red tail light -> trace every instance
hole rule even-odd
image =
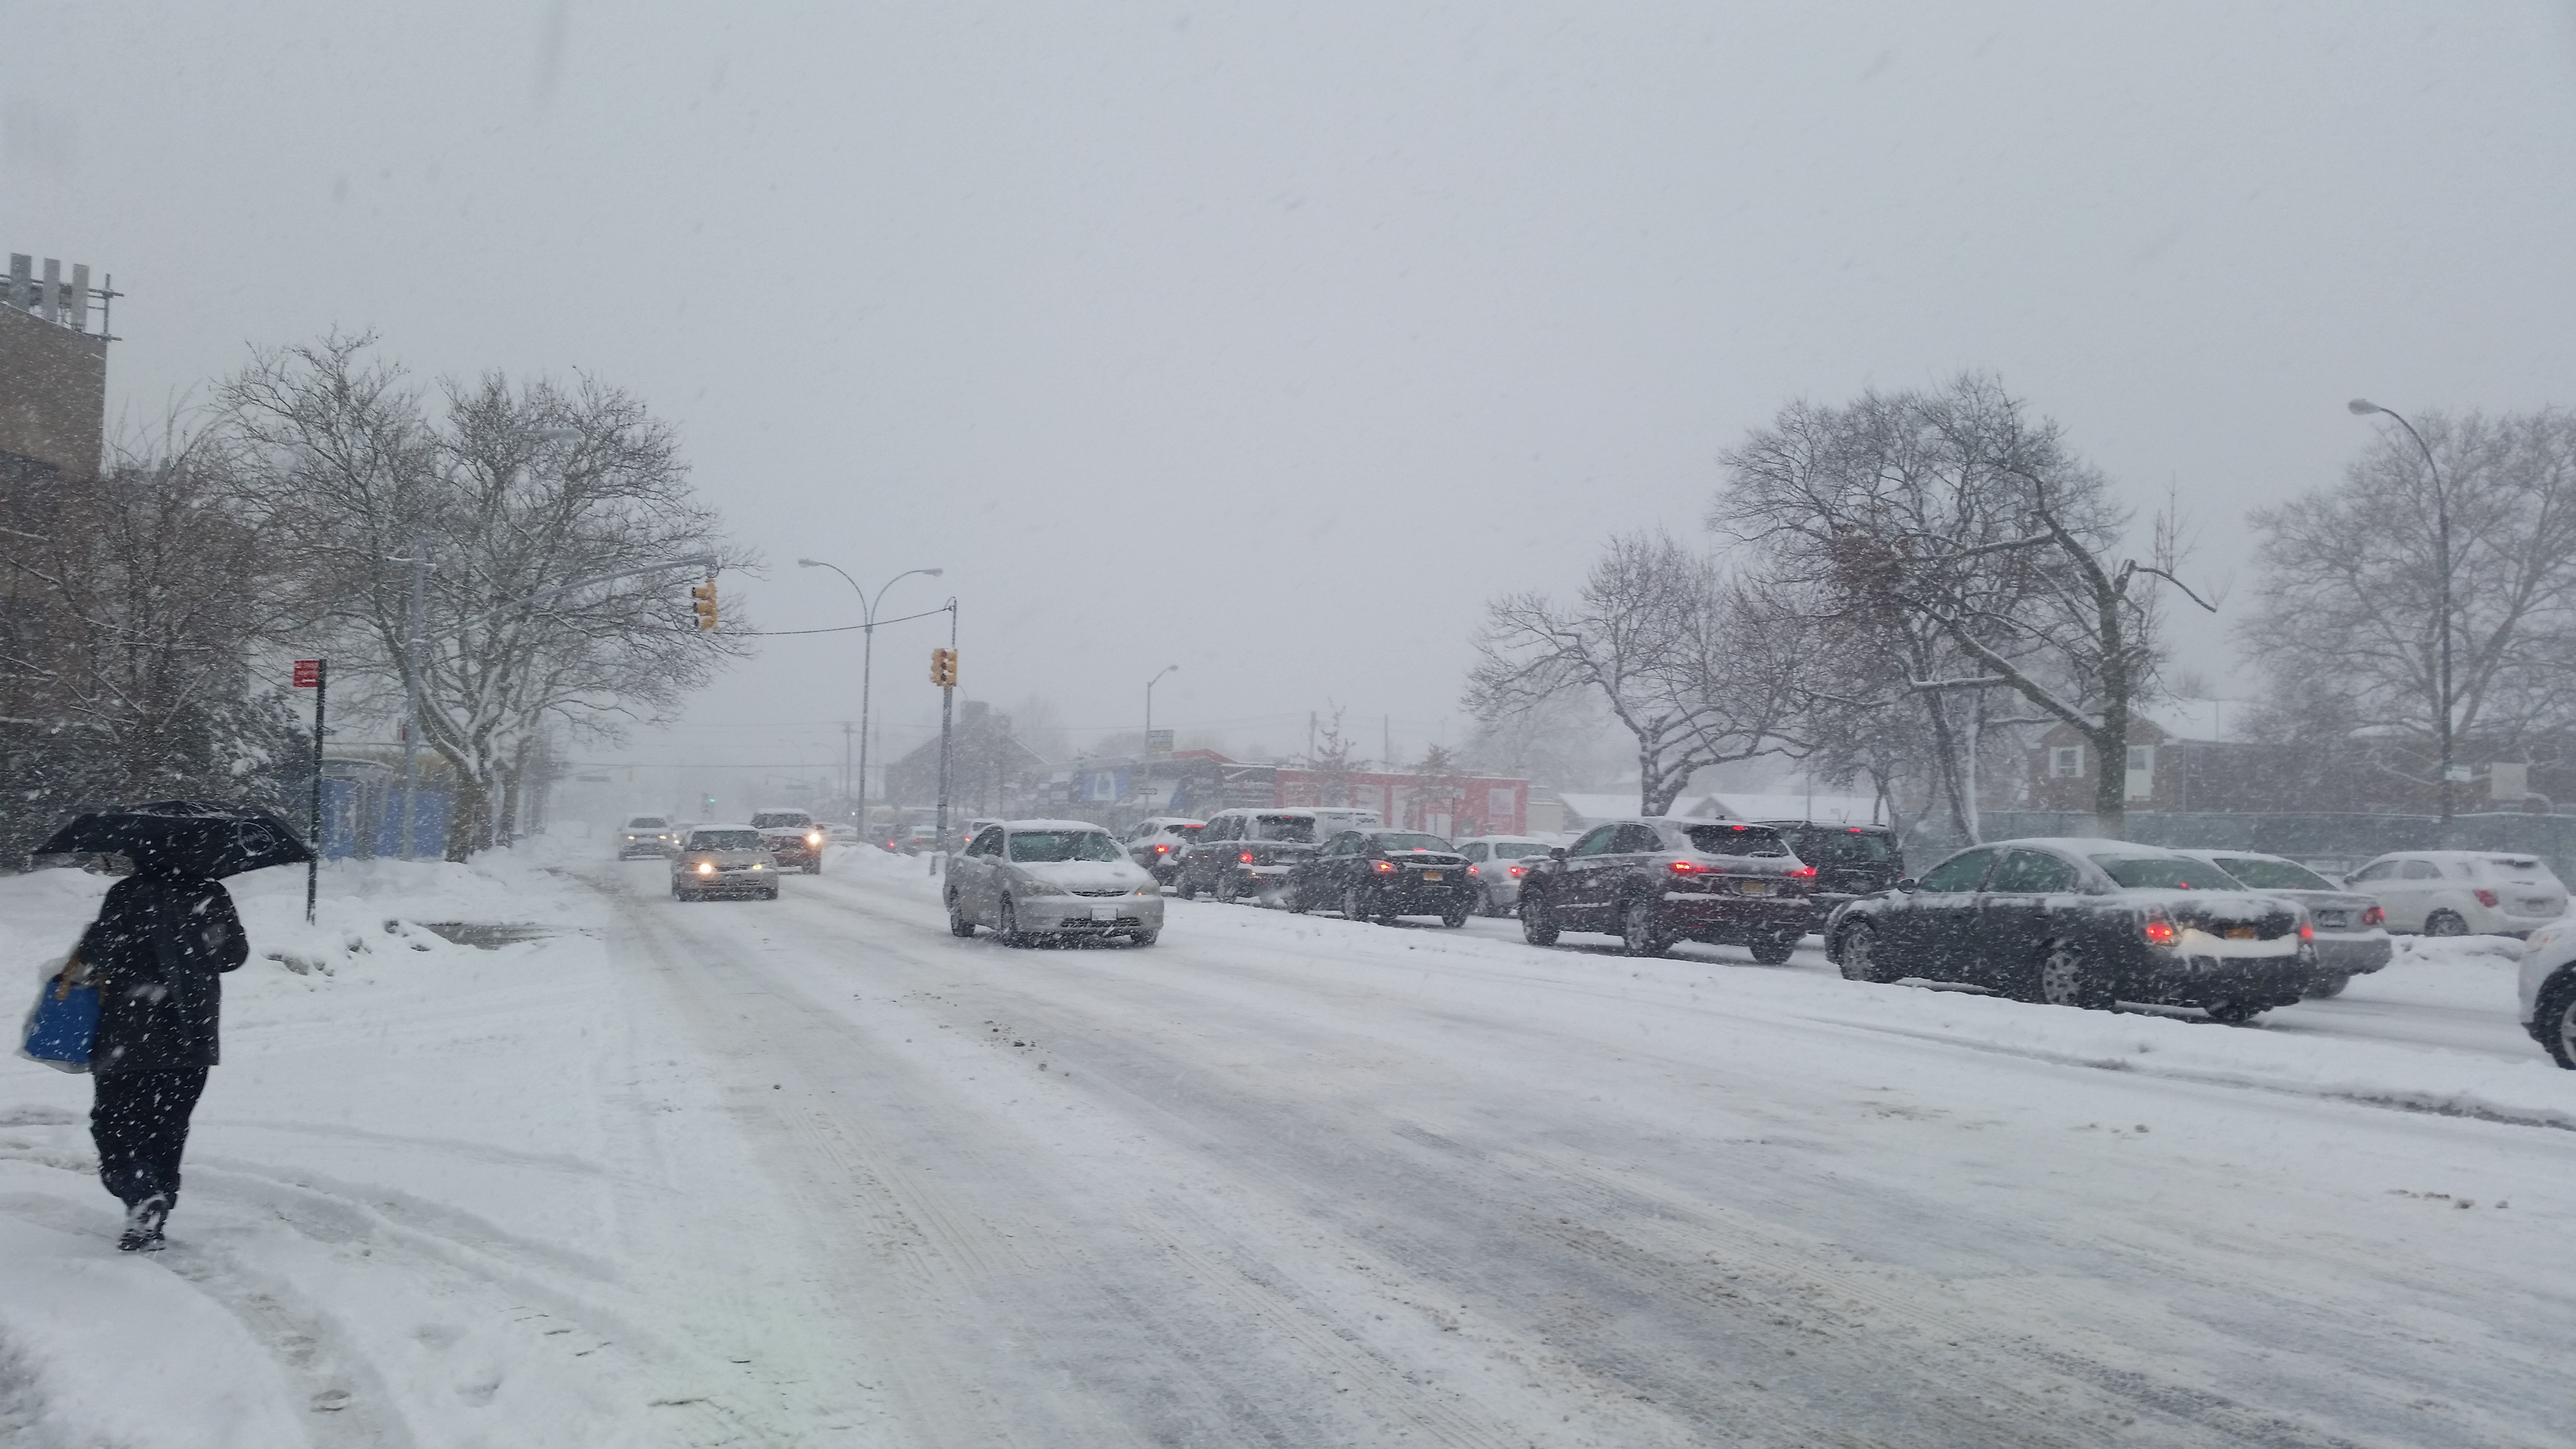
[[[1372,867],[1375,872],[1382,874],[1396,873],[1398,867],[1391,862],[1383,860],[1372,862]]]
[[[1168,853],[1171,848],[1168,843],[1159,843],[1154,846],[1155,853],[1159,855]]]
[[[2385,915],[2383,906],[2374,904],[2364,909],[2361,918],[2361,924],[2366,928],[2385,926]]]
[[[2312,923],[2307,921],[2301,921],[2299,928],[2299,936],[2303,943],[2312,942],[2314,935],[2314,927]]]
[[[1806,865],[1790,873],[1794,878],[1805,879],[1814,879],[1817,875],[1817,868],[1811,865]]]
[[[1692,875],[1706,873],[1714,873],[1711,868],[1702,866],[1689,860],[1676,860],[1668,863],[1668,870],[1675,875]]]
[[[1478,866],[1474,864],[1470,864],[1467,868],[1467,874],[1472,877],[1480,876],[1481,872]]]
[[[2144,937],[2151,945],[2170,946],[2176,941],[2178,933],[2171,922],[2161,917],[2149,917],[2142,926]]]
[[[1519,865],[1514,865],[1507,868],[1511,877],[1518,878],[1525,875],[1527,868]]]
[[[1248,851],[1244,851],[1239,854],[1239,859],[1240,863],[1248,865],[1255,863],[1255,853]]]
[[[2481,905],[2490,908],[2497,906],[2499,898],[2496,892],[2482,888],[2475,888],[2472,893]]]

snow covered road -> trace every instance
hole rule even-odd
[[[28,1443],[1132,1445],[2553,1445],[2568,1442],[2576,1339],[2576,1080],[2511,1041],[2509,960],[2450,942],[2255,1029],[1843,982],[1814,958],[1766,970],[1727,950],[1662,960],[1522,946],[1504,922],[1393,928],[1178,900],[1155,948],[1018,950],[950,937],[921,862],[843,852],[776,903],[671,903],[658,863],[496,861],[453,901],[406,900],[392,872],[350,877],[349,927],[299,936],[300,893],[243,894],[254,942],[346,952],[335,976],[254,961],[228,1001],[227,1060],[201,1114],[172,1252],[142,1263],[106,1249],[114,1214],[84,1164],[86,1083],[13,1062],[0,1087],[0,1435]],[[136,1318],[192,1365],[139,1404],[83,1354],[82,1323]],[[0,885],[0,926],[74,919],[88,884],[55,871]],[[552,922],[566,933],[488,953],[445,945],[408,922],[450,918]]]

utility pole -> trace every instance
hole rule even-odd
[[[943,661],[934,661],[934,678],[940,683],[942,692],[942,715],[937,800],[936,836],[939,852],[944,854],[952,848],[949,827],[951,785],[953,701],[957,675],[957,601],[953,596],[947,606],[951,619],[951,640]]]
[[[841,775],[841,796],[846,805],[851,799],[851,762],[853,722],[845,721],[841,725],[844,736],[844,760]]]
[[[877,606],[894,583],[916,574],[935,577],[943,573],[941,568],[914,569],[896,575],[882,586],[872,598],[842,569],[825,561],[801,558],[797,562],[798,567],[824,567],[843,577],[858,596],[863,606],[863,654],[862,707],[858,735],[859,751],[854,796],[859,828],[864,840],[868,832],[866,815],[867,771],[871,713],[873,633],[876,623]]]
[[[415,531],[411,547],[412,575],[405,644],[406,708],[404,731],[404,782],[399,825],[399,858],[408,861],[414,858],[415,805],[419,772],[418,749],[422,715],[421,673],[426,655],[422,634],[426,624],[427,538],[425,531]]]
[[[2437,845],[2449,848],[2454,819],[2454,710],[2452,612],[2452,563],[2447,498],[2434,454],[2420,434],[2403,415],[2363,399],[2353,399],[2347,409],[2355,415],[2385,414],[2395,420],[2414,441],[2427,464],[2436,506],[2439,595],[2437,607],[2439,643],[2438,722],[2440,785],[2440,821]]]

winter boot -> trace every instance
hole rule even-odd
[[[163,1230],[171,1205],[167,1194],[154,1194],[128,1206],[122,1235],[118,1244],[120,1251],[133,1252],[157,1252],[165,1247]]]

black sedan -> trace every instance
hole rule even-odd
[[[1826,924],[1827,949],[1848,979],[1885,982],[1908,978],[1966,982],[2025,1000],[2105,1009],[2120,1001],[2200,1007],[2217,1020],[2243,1021],[2268,1008],[2298,1002],[2313,975],[2310,920],[2297,902],[2247,889],[2217,866],[2176,852],[2102,839],[2036,839],[1981,845],[1953,854],[1915,880],[1841,906]]]
[[[1478,883],[1468,872],[1468,861],[1450,842],[1435,835],[1386,829],[1342,831],[1292,868],[1285,890],[1289,910],[1337,909],[1347,918],[1388,924],[1405,915],[1437,916],[1446,927],[1462,927],[1478,901]]]

